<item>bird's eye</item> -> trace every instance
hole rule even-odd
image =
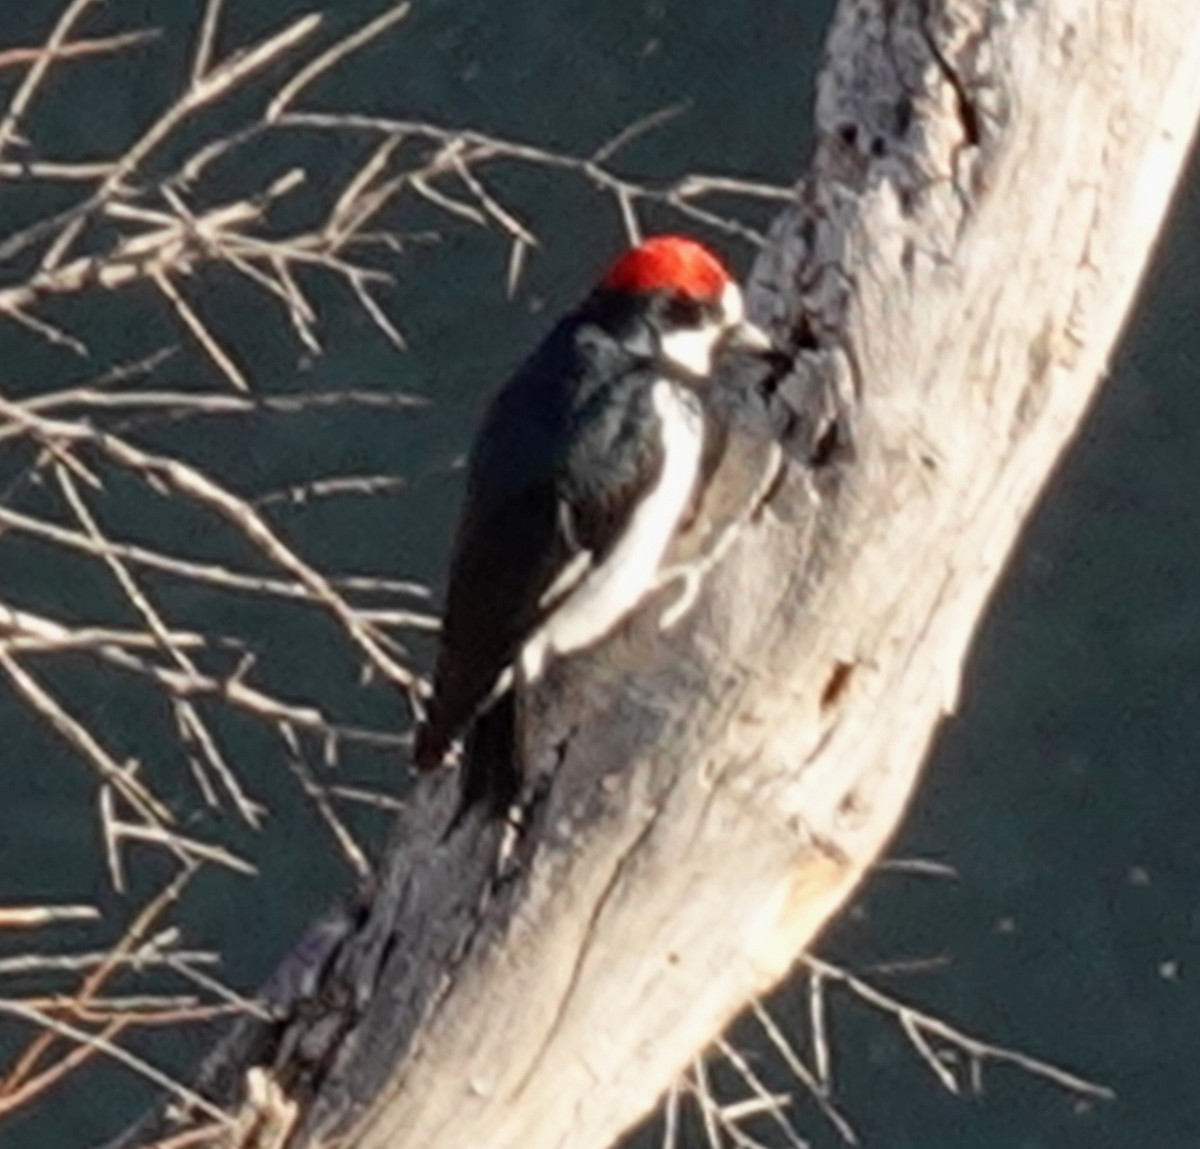
[[[666,300],[664,310],[664,319],[672,326],[677,328],[698,327],[702,326],[706,320],[706,309],[702,303],[692,298],[682,295],[673,295]]]

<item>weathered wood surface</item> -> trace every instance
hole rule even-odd
[[[845,0],[835,21],[819,89],[817,148],[794,209],[780,219],[752,277],[752,310],[797,350],[796,370],[775,386],[763,419],[786,451],[785,474],[709,576],[698,606],[668,636],[657,635],[654,610],[601,655],[572,661],[531,704],[525,731],[534,784],[516,845],[497,824],[471,817],[443,836],[453,804],[449,780],[431,782],[397,830],[380,882],[354,917],[318,933],[275,988],[284,1018],[276,1027],[251,1022],[209,1074],[208,1087],[227,1104],[242,1094],[245,1066],[256,1063],[296,1107],[290,1146],[349,1128],[346,1149],[604,1147],[647,1112],[679,1072],[749,1000],[779,979],[871,867],[897,826],[941,717],[952,711],[969,639],[1027,515],[1098,385],[1140,278],[1200,109],[1200,23],[1186,0]],[[770,453],[761,438],[743,437],[722,490],[754,490]],[[739,397],[753,416],[757,391]]]

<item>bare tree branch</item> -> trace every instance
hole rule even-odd
[[[0,1114],[32,1102],[92,1057],[118,1060],[174,1097],[157,1145],[292,1146],[343,1136],[342,1145],[605,1145],[670,1090],[666,1143],[677,1138],[680,1097],[692,1097],[711,1144],[754,1145],[761,1122],[797,1144],[786,1101],[731,1042],[716,1046],[739,1083],[734,1099],[718,1099],[704,1053],[732,1017],[781,977],[873,865],[901,814],[932,732],[953,705],[965,647],[1018,529],[1092,392],[1126,311],[1200,105],[1200,41],[1182,0],[1156,6],[1050,0],[999,9],[977,0],[846,0],[831,33],[812,169],[799,191],[698,174],[653,185],[612,170],[621,148],[674,113],[657,113],[578,155],[408,118],[299,107],[315,83],[407,16],[401,3],[330,44],[316,15],[222,56],[223,0],[203,4],[183,86],[120,155],[77,162],[42,158],[20,135],[54,65],[140,48],[144,31],[81,39],[91,0],[70,0],[43,47],[0,52],[0,67],[27,69],[0,121],[0,179],[52,182],[77,198],[0,238],[0,315],[62,350],[89,352],[71,321],[73,302],[143,284],[208,359],[217,390],[142,387],[155,357],[102,384],[2,388],[0,541],[36,543],[102,572],[118,590],[117,618],[82,622],[60,604],[0,604],[0,667],[11,690],[97,771],[97,813],[114,882],[121,885],[127,840],[165,846],[184,880],[205,865],[251,866],[226,845],[187,835],[151,783],[155,769],[101,735],[43,664],[69,655],[122,674],[165,706],[204,801],[229,805],[253,826],[263,817],[221,740],[227,715],[264,723],[362,889],[311,929],[256,1003],[202,971],[195,951],[145,939],[178,890],[153,901],[103,963],[38,954],[46,972],[88,971],[73,996],[0,1000],[0,1009],[38,1033],[0,1087]],[[325,335],[311,276],[337,279],[384,339],[403,347],[402,329],[380,298],[410,237],[393,228],[405,196],[507,239],[512,292],[539,240],[528,206],[497,191],[495,165],[525,165],[584,180],[638,237],[647,205],[760,246],[752,305],[794,351],[790,373],[725,381],[740,430],[677,570],[697,572],[698,603],[675,620],[673,587],[612,647],[559,668],[530,702],[523,735],[528,784],[514,822],[456,815],[455,782],[437,777],[400,808],[391,849],[373,866],[340,802],[397,810],[399,800],[353,783],[329,786],[308,760],[314,740],[333,758],[343,744],[403,751],[406,731],[360,727],[323,704],[278,696],[254,677],[254,635],[225,636],[177,615],[157,578],[324,612],[351,653],[421,709],[421,677],[395,632],[431,628],[430,616],[362,596],[415,593],[401,580],[327,572],[271,520],[280,492],[253,497],[185,455],[142,444],[142,431],[191,420],[318,410],[321,397],[257,396],[241,351],[194,286],[213,267],[277,305],[301,348],[316,355]],[[826,990],[839,983],[891,1016],[946,1086],[962,1087],[941,1046],[957,1046],[971,1075],[986,1060],[1008,1061],[1086,1093],[1086,1080],[959,1032],[841,970],[809,959],[811,1067],[760,1011],[769,1041],[843,1138],[854,1134],[835,1106]],[[114,479],[170,500],[180,514],[213,513],[248,553],[244,568],[122,531],[112,509]],[[228,1011],[242,1019],[190,1086],[122,1046],[126,1029]],[[260,183],[217,195],[215,174],[281,137],[363,150],[337,187],[289,161]],[[187,994],[101,990],[141,954],[188,981]],[[219,138],[175,146],[199,114],[256,91],[259,107]],[[395,489],[396,477],[354,474],[290,485],[289,500]],[[784,212],[768,236],[712,207],[727,195],[780,204]],[[311,197],[310,226],[279,225],[298,197]],[[38,908],[0,912],[0,925],[39,924]]]
[[[968,1],[845,0],[834,24],[819,90],[817,151],[795,205],[776,222],[753,277],[752,307],[795,352],[791,372],[726,380],[744,420],[681,562],[737,525],[737,539],[706,577],[698,604],[677,629],[662,633],[663,595],[621,638],[559,666],[524,699],[521,734],[526,786],[509,825],[475,811],[457,818],[452,780],[434,779],[413,797],[369,895],[284,963],[292,1011],[273,1028],[246,1023],[201,1072],[202,1087],[236,1105],[248,1066],[293,1103],[273,1144],[488,1146],[606,1146],[652,1105],[740,1010],[783,976],[874,864],[900,819],[934,730],[953,708],[968,641],[1021,525],[1096,387],[1127,312],[1200,110],[1200,31],[1179,2],[1155,7],[1049,0],[1008,8]],[[741,1075],[750,1096],[716,1103],[701,1062],[692,1081],[711,1144],[755,1142],[744,1120],[779,1116],[776,1094]],[[970,1064],[1008,1056],[892,1000],[878,999],[940,1079],[959,1087],[938,1047],[956,1043]],[[824,996],[845,974],[813,966],[814,1089],[828,1097],[834,1075]],[[292,114],[279,121],[388,138],[426,130],[400,120]],[[489,145],[467,134],[445,135],[441,167],[467,161],[476,175]],[[771,445],[787,457],[781,481],[763,488]],[[1056,1069],[1059,1084],[1089,1093],[1090,1083]],[[489,214],[466,186],[468,211]]]

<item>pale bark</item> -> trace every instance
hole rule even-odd
[[[381,887],[357,923],[336,929],[340,958],[322,984],[360,989],[370,1000],[298,1070],[292,1031],[247,1033],[208,1086],[236,1096],[245,1064],[260,1063],[299,1104],[304,1136],[352,1124],[354,1149],[539,1149],[612,1145],[745,1004],[780,979],[878,858],[903,814],[931,738],[953,706],[970,638],[1022,525],[1102,378],[1158,229],[1200,107],[1200,25],[1190,0],[846,0],[839,9],[819,90],[817,149],[796,206],[779,221],[752,278],[752,310],[798,347],[797,369],[777,391],[770,415],[788,459],[783,479],[707,579],[698,605],[677,629],[661,637],[651,616],[601,653],[565,666],[531,704],[526,743],[539,788],[514,857],[497,862],[502,827],[471,818],[444,839],[450,782],[428,786],[398,832]],[[724,490],[754,486],[766,448],[746,437],[730,464]]]

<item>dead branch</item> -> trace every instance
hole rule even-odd
[[[206,0],[185,88],[119,156],[82,163],[13,159],[28,114],[56,63],[135,48],[143,34],[76,40],[92,0],[71,0],[41,49],[0,54],[0,66],[28,69],[0,120],[0,179],[62,181],[81,192],[71,207],[0,237],[0,315],[77,354],[87,346],[47,304],[148,283],[229,388],[222,398],[67,388],[0,398],[0,450],[33,456],[0,501],[0,532],[30,536],[108,571],[129,617],[88,626],[11,605],[0,612],[0,665],[10,686],[98,771],[98,807],[114,882],[121,884],[123,841],[164,845],[188,876],[205,864],[248,865],[226,847],[186,836],[147,780],[151,770],[108,747],[31,664],[71,650],[151,684],[171,704],[205,798],[259,817],[200,702],[217,702],[269,724],[287,748],[291,767],[356,874],[373,878],[361,902],[317,924],[257,1005],[210,981],[178,952],[171,966],[246,1018],[192,1087],[172,1080],[118,1042],[145,999],[98,993],[131,950],[123,943],[68,1001],[0,1002],[40,1034],[0,1088],[0,1111],[27,1103],[90,1057],[114,1058],[174,1096],[160,1144],[299,1145],[347,1130],[345,1145],[606,1145],[694,1064],[689,1082],[710,1139],[749,1143],[744,1122],[761,1116],[794,1139],[782,1101],[731,1046],[720,1047],[748,1094],[718,1103],[699,1055],[734,1014],[781,976],[872,865],[898,820],[932,731],[952,707],[964,649],[1017,530],[1092,392],[1131,297],[1200,103],[1200,43],[1180,0],[1159,7],[1049,0],[996,12],[978,0],[847,0],[831,34],[812,172],[800,192],[696,175],[655,187],[613,172],[612,159],[647,122],[580,156],[419,121],[295,107],[316,81],[406,16],[401,4],[329,46],[312,16],[217,60],[223,0]],[[386,339],[404,341],[376,295],[408,238],[389,229],[389,212],[406,195],[508,237],[510,290],[539,240],[524,210],[498,196],[487,169],[503,163],[532,165],[582,178],[614,207],[632,237],[648,202],[761,246],[753,305],[795,349],[795,371],[781,378],[729,381],[735,404],[766,407],[722,473],[733,545],[708,564],[701,606],[666,638],[648,616],[615,648],[561,670],[533,702],[525,749],[532,781],[517,825],[453,818],[454,784],[436,779],[400,816],[393,847],[374,874],[333,800],[396,801],[316,779],[298,734],[396,748],[404,734],[359,729],[248,684],[249,656],[232,673],[205,662],[221,638],[173,619],[145,572],[320,608],[363,660],[420,705],[420,678],[387,626],[429,626],[428,618],[364,606],[355,595],[389,589],[381,579],[327,574],[284,539],[265,507],[184,458],[149,449],[104,413],[192,417],[260,410],[238,353],[190,290],[209,266],[229,267],[279,306],[303,348],[319,351],[321,322],[305,282],[315,272],[339,278]],[[215,512],[270,576],[108,536],[104,480],[116,473],[193,510]],[[234,199],[216,200],[206,177],[280,134],[365,142],[365,157],[303,232],[278,228],[279,207],[314,189],[307,168],[290,167]],[[975,1063],[1007,1052],[937,1025],[833,968],[812,966],[814,1067],[795,1072],[834,1122],[824,986],[839,980],[890,1013],[939,1074],[934,1041],[958,1042]],[[254,84],[270,87],[247,123],[181,157],[171,149],[179,129]],[[767,237],[710,209],[712,196],[777,199],[787,210]],[[33,477],[55,479],[66,521],[11,503]],[[761,505],[764,438],[785,451],[787,472]],[[192,999],[160,998],[163,1011],[189,1014]]]
[[[968,641],[1023,521],[1096,388],[1140,277],[1200,109],[1200,32],[1180,1],[1157,6],[1051,0],[1001,8],[981,1],[846,0],[834,22],[819,97],[817,151],[796,203],[774,226],[754,274],[753,307],[795,351],[787,375],[727,380],[748,422],[717,479],[743,529],[707,580],[697,610],[666,636],[653,606],[620,640],[561,666],[527,698],[522,732],[527,788],[511,825],[476,812],[454,822],[453,782],[434,778],[403,815],[369,901],[323,923],[281,968],[276,1025],[245,1024],[206,1064],[199,1083],[262,1129],[264,1097],[277,1120],[270,1145],[387,1146],[608,1146],[660,1097],[741,1008],[784,975],[878,858],[901,816],[933,732],[953,709]],[[714,1106],[702,1064],[692,1072],[709,1138],[746,1142],[745,1115],[779,1116],[777,1096],[741,1074],[750,1095]],[[972,1062],[1006,1055],[896,1002],[877,999],[949,1086],[937,1043],[957,1043]],[[832,1076],[824,991],[844,974],[813,966],[814,1090],[827,1094]],[[367,118],[281,116],[280,121],[390,135],[421,128]],[[786,474],[749,516],[769,444],[786,452]],[[479,166],[482,141],[454,136],[439,163]],[[165,1137],[191,1132],[184,1118],[158,1127]],[[466,210],[489,215],[467,187]]]

